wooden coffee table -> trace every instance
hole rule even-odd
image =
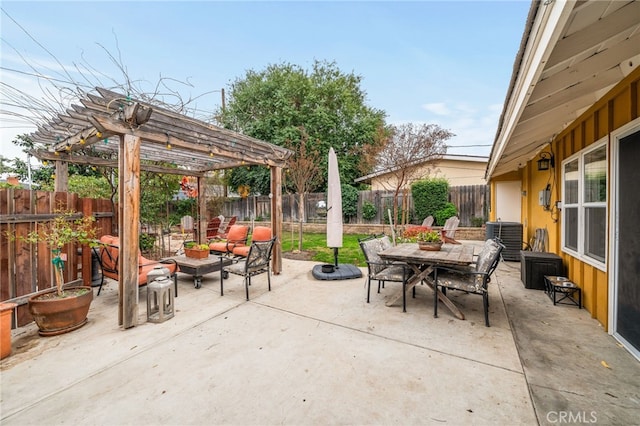
[[[178,263],[179,272],[181,272],[192,275],[194,279],[194,287],[199,289],[201,287],[203,275],[214,272],[221,271],[222,268],[231,264],[232,260],[226,256],[219,256],[210,254],[208,258],[200,259],[191,258],[184,255],[176,256],[170,258]],[[221,273],[221,279],[227,278],[228,273]]]

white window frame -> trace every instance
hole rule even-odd
[[[585,209],[588,207],[605,207],[605,235],[608,235],[609,220],[608,219],[608,205],[610,182],[610,171],[608,165],[608,136],[606,136],[595,143],[567,158],[563,161],[561,166],[562,180],[561,186],[565,203],[563,203],[563,209],[570,207],[577,207],[578,211],[578,232],[577,251],[566,246],[565,237],[566,225],[566,214],[562,214],[561,249],[564,252],[576,258],[601,270],[606,272],[607,266],[608,241],[605,241],[603,261],[594,258],[586,254],[585,246],[586,242],[585,231]],[[603,147],[605,147],[607,189],[606,200],[602,202],[592,202],[586,203],[584,200],[584,159],[586,155],[594,151]],[[565,165],[578,159],[578,203],[566,204],[565,185]]]

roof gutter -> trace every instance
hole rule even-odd
[[[549,0],[543,1],[533,0],[531,6],[520,47],[514,62],[514,69],[498,126],[494,142],[485,174],[485,179],[489,180],[499,162],[522,113],[544,69],[546,63],[576,2],[575,0]]]

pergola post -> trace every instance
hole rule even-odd
[[[68,162],[59,160],[55,160],[55,177],[54,188],[56,192],[68,192]]]
[[[119,212],[119,237],[120,241],[119,262],[119,324],[126,329],[137,325],[138,311],[138,262],[139,240],[140,200],[140,148],[141,142],[140,137],[127,134],[120,137],[119,156],[119,191],[120,195]]]
[[[272,270],[274,274],[279,274],[282,270],[282,251],[281,240],[283,228],[282,194],[282,168],[273,166],[270,167],[271,177],[271,224],[273,235],[277,237],[273,250],[272,259]]]
[[[197,179],[198,203],[197,207],[198,213],[198,224],[197,228],[198,232],[197,239],[198,243],[207,242],[206,235],[206,230],[208,223],[206,203],[206,178],[198,176]]]

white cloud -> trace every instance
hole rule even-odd
[[[424,104],[423,103],[422,108],[428,111],[437,115],[450,115],[451,112],[444,103],[430,103],[428,104]]]
[[[452,154],[489,155],[494,139],[500,113],[503,106],[499,104],[483,105],[475,105],[468,103],[447,104],[446,102],[439,102],[420,105],[422,109],[428,112],[421,122],[436,124],[450,131],[456,135],[447,141],[449,148],[448,152]]]

